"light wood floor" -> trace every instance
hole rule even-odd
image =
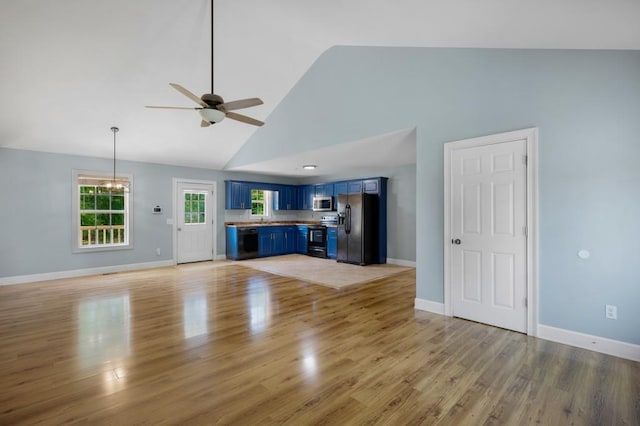
[[[412,270],[383,280],[338,290],[260,272],[238,265],[213,267],[211,263],[83,278],[0,287],[0,424],[54,424],[77,422],[96,424],[323,424],[347,425],[356,424],[412,425],[417,424],[532,424],[555,425],[576,424],[611,425],[640,423],[640,364],[487,326],[414,310],[415,274]]]

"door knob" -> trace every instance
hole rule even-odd
[[[178,227],[177,230],[180,231],[182,230],[181,227]]]
[[[457,245],[461,244],[461,240],[459,239],[452,239],[452,243]]]

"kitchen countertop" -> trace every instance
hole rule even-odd
[[[316,225],[321,225],[320,221],[276,221],[272,222],[268,221],[258,221],[256,222],[225,222],[225,226],[230,227],[251,227],[274,226],[291,226],[302,225],[307,226]]]

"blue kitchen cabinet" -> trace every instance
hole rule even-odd
[[[297,231],[295,226],[286,226],[282,228],[282,233],[284,237],[283,247],[282,254],[291,254],[296,252],[296,248],[297,238],[296,231]]]
[[[274,255],[273,244],[273,237],[271,227],[260,227],[258,230],[258,237],[259,235],[258,244],[258,257],[265,257]]]
[[[245,182],[235,181],[225,181],[225,209],[251,209],[251,188],[249,184]]]
[[[333,183],[329,183],[327,184],[323,184],[315,185],[315,196],[333,196],[334,194],[334,185]]]
[[[232,227],[228,226],[226,229],[226,258],[229,259],[234,259],[234,260],[238,259],[238,240],[237,227]]]
[[[327,227],[327,257],[331,259],[336,259],[337,257],[337,227]]]
[[[336,197],[341,194],[347,194],[348,192],[348,183],[345,181],[341,181],[343,182],[338,182],[334,183],[334,194]],[[337,203],[337,198],[335,201],[336,205]]]
[[[258,256],[263,257],[295,253],[296,247],[296,226],[261,226],[258,231],[259,239]]]
[[[313,198],[315,195],[315,185],[304,185],[298,187],[298,210],[312,210],[313,206]]]
[[[352,181],[348,181],[348,194],[353,194],[362,193],[362,180],[350,180]]]
[[[284,230],[280,227],[272,227],[273,242],[272,249],[272,254],[277,255],[284,254],[285,240],[285,235]]]
[[[351,180],[349,181],[345,181],[337,182],[333,184],[334,190],[334,194],[336,197],[341,194],[347,194],[362,193],[362,180]]]
[[[298,201],[297,200],[297,194],[296,187],[288,185],[279,185],[275,187],[273,195],[273,204],[274,210],[296,210]]]
[[[298,225],[296,233],[297,238],[296,245],[296,253],[303,254],[307,254],[308,246],[308,226],[302,225]]]
[[[366,179],[362,181],[362,186],[364,194],[365,193],[375,194],[379,194],[380,192],[380,187],[381,179],[379,178],[376,178],[372,179]]]

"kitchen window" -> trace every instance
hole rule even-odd
[[[113,178],[100,173],[73,171],[73,229],[73,249],[75,253],[131,248],[131,214],[132,196],[131,192],[132,184],[132,176],[118,176],[115,181],[111,182]]]
[[[271,191],[261,190],[257,190],[253,189],[251,192],[251,216],[256,217],[268,217],[270,213]]]

